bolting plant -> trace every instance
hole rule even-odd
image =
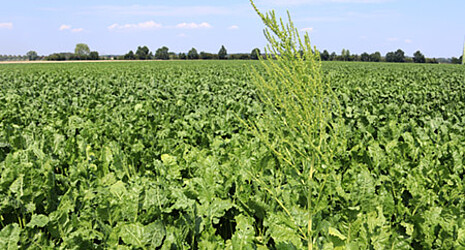
[[[277,204],[278,208],[292,221],[289,226],[301,240],[302,245],[312,249],[321,230],[314,221],[315,216],[321,216],[321,212],[324,208],[324,198],[323,191],[330,175],[331,167],[334,157],[342,147],[342,124],[339,118],[340,111],[339,104],[330,84],[323,76],[319,51],[311,45],[309,36],[307,32],[302,38],[292,21],[289,12],[287,23],[281,18],[278,20],[274,11],[263,14],[251,0],[252,5],[266,27],[264,34],[269,44],[265,49],[265,58],[259,57],[264,71],[253,68],[253,83],[257,90],[259,98],[267,108],[260,117],[250,120],[247,125],[268,149],[278,163],[274,180],[262,178],[265,173],[260,171],[250,172],[253,179],[263,187]],[[290,211],[289,207],[293,206],[292,202],[298,203],[303,212]],[[299,190],[294,202],[288,198],[291,194],[286,194],[286,189],[289,193]]]

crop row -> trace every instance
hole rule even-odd
[[[0,247],[84,249],[121,248],[155,248],[246,249],[257,248],[300,249],[308,244],[297,228],[306,226],[307,208],[297,184],[292,179],[292,171],[275,171],[281,167],[276,157],[242,122],[262,115],[266,110],[250,84],[250,67],[259,65],[254,62],[217,62],[159,62],[54,64],[40,65],[3,65],[0,71]],[[313,191],[318,198],[313,225],[318,233],[314,243],[319,248],[347,247],[352,249],[419,248],[435,248],[448,249],[465,247],[465,189],[463,160],[465,151],[465,69],[459,66],[443,65],[404,65],[332,62],[323,64],[324,80],[330,81],[341,104],[341,112],[336,115],[343,119],[345,148],[336,155],[334,164],[318,175],[316,182],[324,183],[324,189]],[[289,140],[298,139],[296,135],[289,134]]]

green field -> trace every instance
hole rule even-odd
[[[225,249],[302,249],[309,243],[300,229],[307,227],[308,208],[303,200],[305,194],[292,179],[291,171],[276,171],[280,165],[274,154],[243,123],[266,112],[251,82],[250,67],[261,67],[259,62],[194,61],[190,62],[140,62],[0,65],[0,248],[61,249]],[[458,65],[429,65],[331,62],[323,64],[324,79],[330,82],[341,105],[341,113],[344,124],[344,149],[335,156],[334,163],[318,176],[311,195],[316,197],[313,224],[315,247],[330,249],[340,246],[352,249],[465,249],[465,67]],[[297,138],[289,133],[289,141]]]

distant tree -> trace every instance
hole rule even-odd
[[[255,60],[259,60],[259,58],[261,54],[261,52],[259,48],[255,48],[251,51],[250,58],[250,59]]]
[[[78,43],[75,48],[75,54],[78,55],[82,56],[82,55],[86,56],[90,54],[90,50],[88,45],[83,43]]]
[[[225,47],[223,46],[225,45],[222,45],[218,53],[218,59],[222,60],[227,59],[227,51]]]
[[[139,60],[145,60],[150,59],[149,50],[147,46],[140,47],[139,45],[135,54],[135,58]]]
[[[28,51],[30,52],[27,52],[26,56],[28,59],[28,60],[32,61],[37,60],[38,56],[37,52],[33,51]]]
[[[413,62],[416,63],[424,63],[426,62],[426,58],[425,57],[420,51],[416,51],[413,56]]]
[[[395,62],[395,53],[393,52],[388,52],[385,57],[386,62]]]
[[[250,60],[250,55],[249,54],[245,54],[241,53],[240,55],[239,53],[239,59],[242,60]]]
[[[187,59],[187,55],[184,53],[180,53],[178,57],[179,57],[180,60],[186,60]]]
[[[460,64],[463,62],[459,59],[461,58],[452,57],[451,59],[451,63],[454,64]]]
[[[135,60],[136,58],[134,53],[131,49],[127,54],[124,55],[124,59],[127,60]]]
[[[50,55],[46,57],[45,56],[45,60],[50,61],[58,61],[65,60],[65,58],[62,58],[60,54],[59,53],[55,53]]]
[[[179,59],[178,55],[177,54],[173,52],[169,52],[169,59],[171,60],[175,60]]]
[[[459,59],[460,62],[461,60],[463,65],[464,64],[465,66],[465,55],[462,55]],[[464,52],[464,54],[465,54],[465,53]]]
[[[228,57],[232,60],[247,60],[251,59],[250,54],[247,54],[242,53],[238,54],[232,54]]]
[[[370,55],[367,53],[365,52],[361,54],[360,59],[362,62],[366,62],[370,61]]]
[[[199,59],[205,60],[210,59],[212,58],[209,58],[208,53],[201,51],[199,54]]]
[[[328,61],[330,59],[330,55],[328,51],[326,50],[324,50],[320,55],[322,61]]]
[[[388,52],[386,55],[386,62],[405,62],[405,56],[404,52],[400,49],[396,50],[398,51],[392,52]]]
[[[334,52],[333,51],[330,55],[329,59],[330,61],[334,61],[337,60],[337,54]]]
[[[371,54],[370,53],[369,60],[369,61],[374,62],[380,62],[381,60],[381,56],[380,52],[376,52]]]
[[[414,63],[414,58],[410,57],[405,57],[405,61],[403,62],[408,63]]]
[[[436,58],[427,58],[426,61],[426,63],[431,64],[438,64],[438,62]]]
[[[74,54],[76,53],[72,54],[68,56],[67,55],[65,60],[86,60],[88,59],[88,55],[78,54]]]
[[[155,59],[160,60],[168,60],[170,59],[169,52],[169,48],[165,46],[161,47],[163,48],[156,49],[158,50],[155,53]]]
[[[463,53],[461,57],[462,65],[465,65],[465,41],[464,44]]]
[[[204,60],[208,60],[217,59],[219,58],[219,55],[205,52],[201,51],[203,52],[200,52],[200,56],[199,54],[200,59]]]
[[[79,60],[80,57],[73,53],[55,53],[46,57],[45,59],[51,61],[57,61],[74,60]]]
[[[345,50],[345,54],[342,55],[344,59],[344,61],[351,61],[351,54],[349,50]]]
[[[190,60],[195,60],[199,59],[199,55],[196,49],[194,48],[193,48],[188,52],[187,57]]]
[[[88,57],[89,60],[97,60],[101,59],[99,57],[99,53],[97,51],[94,51],[90,52],[90,53]]]
[[[395,62],[405,62],[405,55],[404,51],[403,51],[400,49],[399,49],[394,53],[395,57]]]

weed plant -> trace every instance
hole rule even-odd
[[[260,183],[274,201],[278,204],[280,209],[289,217],[292,222],[290,226],[307,245],[311,250],[317,238],[319,228],[314,224],[313,218],[324,209],[323,192],[330,172],[333,158],[340,143],[339,137],[340,123],[334,122],[333,113],[337,115],[338,103],[329,82],[324,80],[322,74],[320,56],[316,48],[312,47],[308,33],[301,38],[298,30],[294,25],[289,14],[287,24],[281,19],[277,19],[274,11],[264,14],[259,11],[255,4],[251,1],[255,10],[262,20],[266,27],[264,34],[269,43],[265,50],[267,56],[261,60],[264,69],[264,73],[254,69],[253,82],[258,91],[258,95],[266,107],[266,111],[258,118],[249,122],[249,126],[272,153],[279,163],[274,174],[275,178],[268,179],[264,177],[270,169],[262,169],[250,174],[256,182]],[[305,213],[306,220],[302,221],[295,211],[289,210],[297,204],[302,211],[297,212],[301,215]],[[294,192],[300,190],[294,197],[286,191]]]

